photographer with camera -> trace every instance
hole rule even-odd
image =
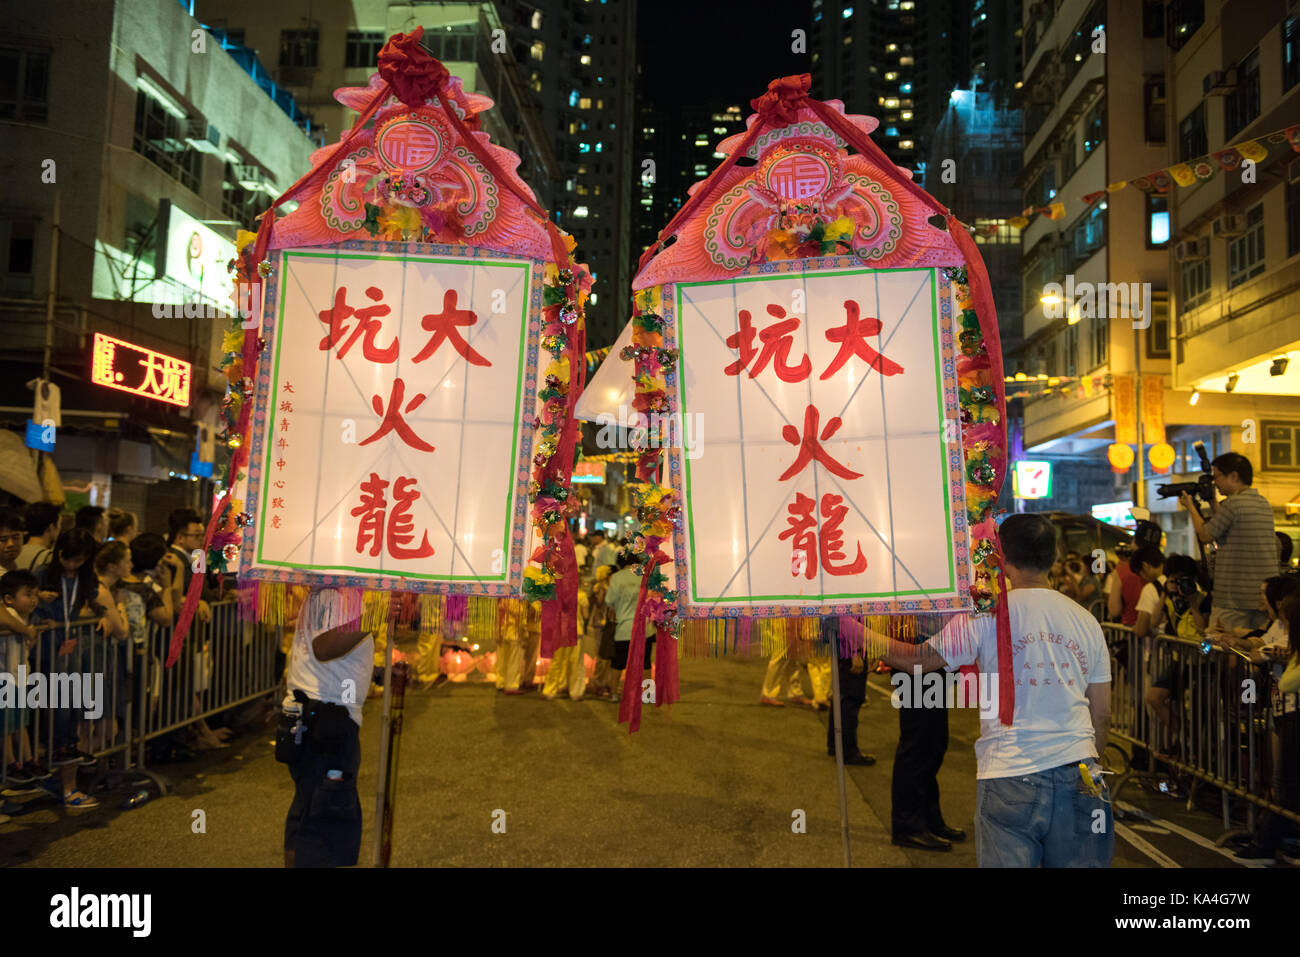
[[[1215,458],[1211,464],[1212,485],[1225,497],[1221,502],[1213,495],[1208,496],[1210,519],[1204,519],[1193,497],[1184,491],[1179,494],[1179,505],[1188,511],[1198,540],[1203,543],[1217,543],[1214,571],[1212,608],[1209,625],[1211,631],[1228,631],[1235,628],[1263,628],[1267,623],[1265,614],[1257,607],[1260,584],[1277,572],[1277,552],[1272,507],[1262,495],[1252,487],[1253,469],[1249,460],[1239,453],[1229,452]]]

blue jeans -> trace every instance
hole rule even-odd
[[[1114,846],[1113,822],[1109,791],[1103,779],[1100,797],[1093,797],[1084,787],[1077,763],[1027,775],[977,781],[975,831],[978,866],[984,867],[1110,867]]]

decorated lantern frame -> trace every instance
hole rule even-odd
[[[892,636],[931,634],[953,613],[997,613],[1000,666],[1011,659],[1004,588],[992,509],[1006,467],[1005,405],[999,338],[986,275],[970,232],[870,142],[876,119],[846,114],[842,102],[812,100],[806,75],[776,80],[753,105],[746,129],[717,145],[725,160],[703,181],[643,257],[634,283],[632,342],[618,357],[633,364],[636,408],[652,424],[637,467],[641,589],[620,719],[639,725],[639,662],[648,624],[658,632],[656,704],[676,700],[677,639],[691,652],[716,653],[745,646],[763,621],[808,622],[823,616],[854,615]],[[682,447],[682,418],[703,409],[715,421],[702,450]],[[870,465],[884,460],[886,532],[867,513],[883,498],[867,479]],[[858,393],[869,379],[880,389],[874,407]],[[1002,718],[1010,721],[1010,681],[1003,683]],[[903,459],[900,472],[886,450],[892,438]],[[886,344],[904,328],[903,355]],[[769,482],[751,502],[750,477]],[[746,430],[745,415],[760,423],[757,437]],[[748,569],[761,551],[763,566],[757,575]],[[846,580],[827,587],[827,569]],[[920,577],[907,564],[927,565]],[[701,469],[695,457],[715,459]]]

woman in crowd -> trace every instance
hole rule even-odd
[[[108,511],[108,540],[121,542],[129,546],[133,540],[139,533],[138,521],[134,513],[120,509],[114,508]]]

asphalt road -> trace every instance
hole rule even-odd
[[[393,839],[392,866],[839,866],[842,862],[840,811],[834,760],[825,756],[825,716],[798,707],[770,708],[757,705],[764,661],[736,658],[682,660],[680,702],[669,710],[646,706],[642,729],[633,736],[617,723],[617,704],[597,700],[545,701],[537,694],[506,698],[482,683],[453,684],[408,694]],[[208,753],[188,765],[159,767],[172,784],[168,794],[127,812],[118,808],[123,793],[101,793],[101,809],[74,814],[37,798],[0,829],[0,866],[281,867],[282,828],[293,789],[286,769],[272,758],[270,724],[241,733],[229,749]],[[873,676],[869,705],[862,710],[860,746],[880,759],[874,767],[848,767],[848,811],[853,865],[874,867],[975,866],[973,840],[942,854],[901,849],[889,843],[890,774],[898,727],[884,676]],[[1114,866],[1237,866],[1212,844],[1222,823],[1185,802],[1134,783],[1120,798],[1150,820],[1131,816],[1121,825]],[[977,713],[961,709],[950,716],[950,747],[939,779],[948,825],[972,830]],[[381,700],[366,703],[360,788],[364,810],[363,865],[373,854]]]

